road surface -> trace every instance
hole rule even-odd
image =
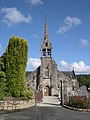
[[[47,99],[45,104],[45,100],[41,105],[41,103],[34,107],[27,109],[14,111],[12,112],[4,112],[0,111],[0,120],[90,120],[90,112],[85,112],[73,111],[68,109],[62,108],[59,104],[58,100],[56,98],[52,98],[54,99],[54,104],[52,99],[51,101],[50,98],[48,102]],[[56,101],[58,102],[55,103],[55,101]]]

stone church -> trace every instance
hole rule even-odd
[[[48,27],[47,18],[45,21],[44,36],[44,38],[42,42],[41,43],[41,50],[40,48],[41,56],[41,65],[34,71],[30,71],[32,72],[28,71],[26,72],[26,76],[27,86],[34,91],[42,91],[42,95],[45,96],[59,95],[58,96],[60,97],[58,98],[63,97],[67,99],[69,95],[70,96],[73,95],[77,95],[78,89],[78,82],[75,75],[74,70],[70,71],[60,71],[57,69],[57,65],[55,61],[52,57],[52,44],[48,37]],[[62,93],[62,96],[61,95]]]

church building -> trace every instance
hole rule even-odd
[[[52,44],[48,37],[48,27],[47,18],[45,21],[44,36],[44,38],[42,42],[41,41],[41,46],[40,50],[41,54],[40,61],[41,59],[41,65],[34,71],[30,71],[32,72],[28,71],[26,73],[26,78],[27,86],[34,91],[42,91],[42,96],[48,96],[57,95],[60,97],[58,98],[64,97],[64,99],[68,99],[68,96],[77,95],[78,91],[78,82],[76,77],[75,74],[74,70],[70,71],[60,71],[57,69],[57,65],[55,61],[52,56]],[[62,92],[62,97],[61,95]]]

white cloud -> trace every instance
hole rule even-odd
[[[69,64],[65,61],[63,60],[61,61],[60,62],[60,66],[62,69],[63,70],[69,70],[70,68]]]
[[[68,16],[64,19],[64,24],[61,28],[60,26],[59,29],[58,28],[57,33],[63,33],[71,29],[72,27],[77,26],[82,23],[80,19],[76,17],[72,17]]]
[[[25,1],[33,5],[38,5],[43,4],[42,0],[27,0]]]
[[[1,50],[2,46],[0,43],[0,48]]]
[[[39,65],[40,67],[41,62],[40,59],[36,58],[29,58],[27,63],[27,67],[29,67],[29,65],[32,69],[36,69]]]
[[[69,71],[73,70],[74,67],[75,72],[80,73],[90,73],[90,66],[86,65],[84,62],[84,61],[75,62],[71,63],[70,64],[63,60],[59,62],[59,70],[62,71]],[[40,67],[41,62],[40,59],[36,58],[29,58],[27,64],[28,69],[30,66],[32,70],[36,69],[39,65]]]
[[[89,45],[89,41],[86,39],[81,39],[80,42],[81,46],[84,46],[85,47]]]
[[[3,22],[9,26],[14,25],[12,24],[17,24],[23,22],[27,23],[31,23],[32,22],[32,18],[31,15],[28,15],[28,17],[26,17],[18,10],[16,10],[18,9],[14,7],[10,8],[5,7],[1,9],[1,13],[4,14],[4,17],[2,21]]]
[[[59,68],[61,71],[66,70],[72,70],[74,67],[75,72],[89,73],[90,73],[90,66],[89,66],[84,63],[84,61],[80,61],[77,63],[78,62],[74,62],[70,64],[63,60],[61,62],[60,60],[59,67]]]

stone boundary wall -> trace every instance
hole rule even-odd
[[[14,100],[4,101],[0,101],[0,110],[10,110],[21,109],[28,108],[34,106],[35,106],[35,99],[31,99],[33,100]]]

